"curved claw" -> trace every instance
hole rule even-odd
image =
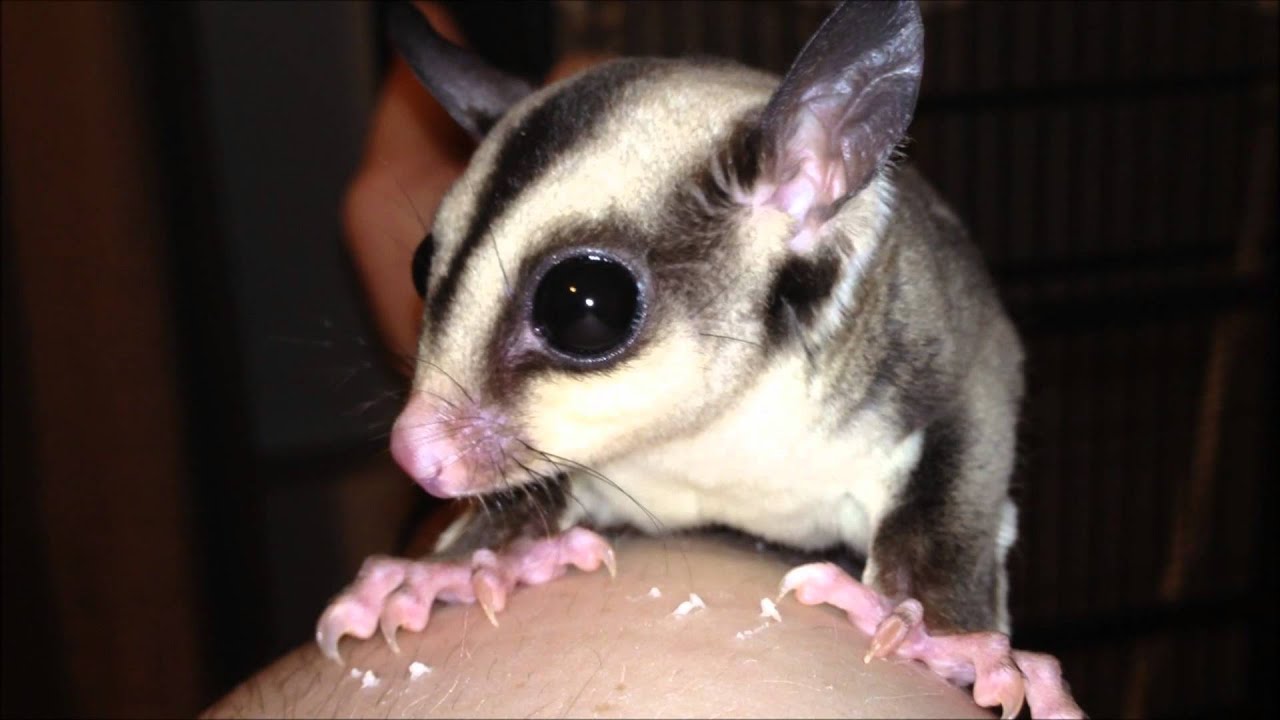
[[[561,552],[567,552],[570,562],[580,569],[586,571],[595,571],[603,562],[612,579],[616,578],[617,568],[616,556],[610,544],[596,533],[580,527],[575,527],[567,532],[560,540]]]
[[[1012,720],[1018,716],[1024,703],[1024,692],[1019,688],[1015,701],[1011,703],[1007,704],[1002,703],[1002,720]]]
[[[782,579],[779,586],[779,593],[775,602],[780,602],[788,594],[802,586],[809,587],[828,581],[835,567],[829,563],[811,563],[796,567],[787,572]],[[801,603],[808,604],[805,600],[801,599]]]
[[[379,624],[381,633],[385,641],[394,654],[400,654],[400,649],[397,640],[397,632],[400,626],[398,622],[384,615]]]
[[[500,580],[492,576],[492,571],[481,569],[476,572],[472,580],[473,591],[477,602],[491,624],[495,627],[500,626],[495,613],[505,607],[505,597],[500,596]]]
[[[1027,698],[1027,692],[1024,688],[1023,675],[1010,661],[1002,661],[1000,666],[992,670],[978,682],[987,681],[987,687],[980,691],[976,683],[973,688],[974,700],[984,707],[1000,704],[1000,716],[1007,720],[1015,719],[1023,709],[1023,704]]]
[[[344,635],[350,634],[366,638],[372,634],[372,623],[360,621],[366,619],[350,603],[338,602],[331,606],[322,616],[317,625],[316,636],[317,644],[324,655],[340,665],[344,664],[339,651],[339,643]]]
[[[611,580],[616,579],[617,573],[617,565],[615,553],[612,548],[606,545],[602,558],[602,560],[609,573]]]
[[[317,628],[316,635],[316,642],[324,656],[335,662],[341,666],[345,666],[345,662],[342,658],[338,649],[338,645],[341,635],[336,636],[325,634],[323,630]]]
[[[911,632],[923,623],[923,607],[918,600],[909,599],[899,604],[879,625],[873,637],[868,651],[864,657],[864,663],[868,663],[872,660],[886,657],[898,650]]]

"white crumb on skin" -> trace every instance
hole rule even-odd
[[[350,677],[355,678],[359,678],[364,672],[358,668],[354,667],[350,670]]]
[[[689,599],[683,602],[677,607],[673,613],[677,617],[682,617],[687,615],[697,609],[705,609],[706,606],[702,599],[695,593],[690,593]]]
[[[657,587],[655,586],[650,588],[647,592],[641,595],[632,596],[628,596],[627,599],[630,602],[637,602],[646,598],[655,599],[662,597],[662,591]]]
[[[769,627],[770,624],[767,619],[765,622],[754,628],[744,631],[740,631],[736,633],[735,638],[739,640],[744,640],[764,630]]]
[[[432,672],[432,668],[420,662],[415,661],[409,666],[408,670],[411,678],[415,680],[428,673]]]
[[[740,631],[734,636],[739,640],[744,640],[758,633],[767,628],[772,620],[780,623],[782,619],[774,601],[766,597],[760,599],[760,617],[765,618],[765,622],[754,628],[744,631]]]
[[[763,597],[760,601],[761,610],[760,617],[770,618],[778,622],[782,621],[779,611],[774,601],[767,597]]]
[[[372,670],[366,670],[361,679],[361,685],[362,689],[366,689],[378,686],[381,680],[374,674]]]

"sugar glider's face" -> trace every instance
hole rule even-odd
[[[630,59],[612,62],[538,92],[441,39],[407,2],[390,6],[392,38],[418,77],[466,131],[485,140],[437,213],[432,238],[414,262],[425,301],[424,329],[411,399],[392,429],[392,453],[427,491],[443,496],[484,493],[591,466],[689,432],[721,413],[762,368],[781,340],[799,331],[818,335],[843,309],[884,228],[890,190],[882,170],[912,117],[923,59],[919,10],[912,2],[844,3],[823,23],[780,84],[774,78],[727,63]]]
[[[626,59],[605,65],[528,97],[490,130],[468,169],[443,202],[431,235],[415,262],[425,300],[425,316],[412,397],[392,438],[397,459],[431,492],[442,495],[481,493],[603,461],[683,432],[719,411],[764,355],[769,270],[782,251],[788,219],[782,212],[753,206],[748,198],[759,151],[755,125],[776,79],[725,64]]]

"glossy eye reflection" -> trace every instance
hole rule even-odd
[[[629,269],[619,262],[602,255],[588,254],[566,259],[551,267],[540,281],[533,299],[533,329],[554,349],[578,359],[589,360],[598,359],[626,345],[632,338],[637,328],[641,308],[639,283]]]

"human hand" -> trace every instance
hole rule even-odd
[[[362,164],[348,187],[342,213],[346,241],[384,345],[406,373],[411,370],[421,323],[422,303],[414,288],[410,269],[414,250],[429,231],[443,195],[463,171],[476,145],[419,83],[405,61],[397,55],[380,91],[370,123]],[[440,34],[460,46],[468,44],[446,9],[436,3],[421,2],[416,4]],[[545,80],[548,84],[602,61],[605,56],[573,54],[555,64]]]

